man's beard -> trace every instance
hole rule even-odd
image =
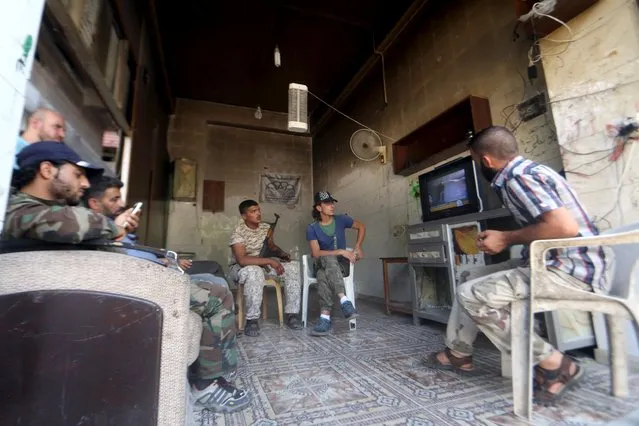
[[[112,220],[115,220],[118,216],[126,211],[127,210],[123,208],[118,210],[114,212],[109,212],[107,208],[103,206],[103,211],[105,212],[105,216]]]
[[[499,174],[500,170],[493,169],[486,166],[482,163],[480,165],[480,172],[485,179],[490,183],[492,183],[493,179]]]
[[[80,202],[81,196],[81,192],[74,192],[73,188],[68,184],[62,180],[58,177],[59,172],[54,178],[51,184],[51,191],[53,198],[67,205],[72,206],[77,206]]]

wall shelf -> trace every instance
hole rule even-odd
[[[469,96],[393,144],[393,165],[394,173],[405,176],[410,175],[453,156],[465,151],[469,131],[476,132],[492,125],[490,110],[488,99],[481,97]]]
[[[559,0],[551,15],[556,18],[564,22],[568,22],[575,17],[599,1],[597,0]],[[561,26],[560,22],[544,17],[539,18],[534,18],[534,27],[530,20],[522,24],[528,34],[534,34],[537,38],[545,37]],[[538,0],[515,0],[516,19],[530,11],[533,5]]]
[[[61,0],[46,0],[46,8],[45,13],[53,20],[57,30],[60,34],[59,40],[63,43],[67,54],[71,55],[74,62],[86,75],[91,83],[94,87],[109,113],[115,122],[126,135],[130,135],[131,130],[130,125],[127,121],[124,113],[117,105],[113,95],[110,90],[99,66],[93,55],[85,45],[67,9]]]

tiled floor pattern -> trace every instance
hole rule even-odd
[[[310,337],[307,330],[298,332],[280,328],[271,320],[262,325],[262,335],[257,338],[241,337],[239,347],[243,363],[234,382],[240,387],[250,390],[254,398],[250,409],[224,416],[198,410],[194,414],[196,425],[300,425],[311,424],[334,425],[401,425],[424,426],[455,425],[526,425],[512,416],[511,383],[500,376],[498,352],[488,343],[479,341],[475,364],[481,374],[471,377],[461,376],[453,372],[438,372],[420,365],[423,352],[442,349],[443,327],[428,323],[416,328],[409,317],[400,315],[385,316],[379,306],[361,303],[357,331],[349,331],[344,319],[336,319],[333,334],[325,338]],[[562,405],[554,408],[535,408],[533,425],[583,426],[601,425],[610,420],[623,416],[639,407],[639,374],[635,373],[630,377],[631,397],[626,400],[609,396],[609,376],[607,367],[586,360],[587,378],[579,389],[566,396]]]

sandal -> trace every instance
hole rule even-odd
[[[438,358],[439,352],[434,352],[426,355],[421,359],[428,367],[439,370],[452,370],[467,373],[473,372],[472,361],[472,356],[458,357],[453,355],[450,349],[446,348],[444,352],[448,360],[447,364],[442,363]],[[470,368],[466,367],[469,365],[471,366]]]
[[[259,325],[257,320],[247,320],[246,323],[244,331],[244,335],[252,337],[256,337],[260,335],[259,329]]]
[[[585,375],[584,369],[575,361],[564,354],[559,368],[554,370],[545,369],[537,365],[534,369],[535,374],[534,381],[534,402],[543,406],[548,406],[552,405],[559,400],[565,391],[575,386],[580,379]],[[549,392],[550,387],[558,382],[562,384],[556,392]],[[573,364],[576,368],[574,374],[570,374],[570,370]]]

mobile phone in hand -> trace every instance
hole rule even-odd
[[[133,215],[137,215],[140,211],[142,209],[143,203],[141,202],[136,202],[131,213]],[[129,224],[128,222],[125,222],[123,226],[125,227],[123,228],[128,228]]]
[[[137,202],[134,206],[132,212],[133,215],[137,215],[140,211],[142,209],[143,203],[141,202]]]

